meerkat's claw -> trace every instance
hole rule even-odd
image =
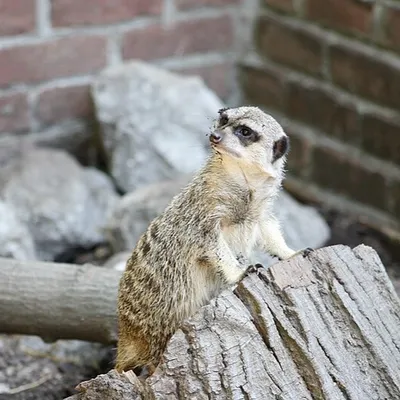
[[[244,276],[246,276],[252,273],[256,273],[257,275],[258,276],[263,268],[264,268],[262,264],[256,263],[258,264],[250,265],[246,268],[246,270]]]
[[[301,255],[305,258],[311,254],[314,250],[313,248],[308,248],[310,247],[303,249],[296,252],[291,256],[287,259],[291,259],[297,256]]]
[[[309,248],[304,248],[306,249],[302,250],[302,254],[304,258],[305,258],[313,252],[314,250],[313,248],[307,247]]]

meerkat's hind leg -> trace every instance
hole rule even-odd
[[[145,380],[152,375],[153,375],[156,369],[156,365],[152,363],[146,365],[134,368],[133,371],[140,380]]]
[[[117,354],[115,368],[118,372],[134,370],[151,362],[152,358],[150,350],[150,345],[149,341],[145,340],[138,330],[131,326],[125,321],[121,319],[120,324],[120,332],[117,349]],[[124,326],[125,330],[121,330],[122,326]]]

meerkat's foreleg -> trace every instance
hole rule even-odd
[[[216,257],[217,269],[223,276],[227,283],[227,284],[232,285],[236,283],[241,280],[244,275],[245,271],[241,268],[239,262],[233,254],[229,247],[224,238],[220,237],[219,244]]]
[[[260,227],[261,233],[261,245],[264,249],[266,251],[272,255],[277,257],[283,260],[293,256],[297,253],[287,245],[282,233],[279,222],[275,218],[271,218],[262,223]]]
[[[293,250],[287,245],[282,233],[280,225],[277,219],[271,218],[265,222],[261,224],[261,244],[265,251],[266,251],[273,256],[275,256],[282,260],[288,259],[299,254],[306,256],[314,250],[310,248],[303,249],[298,251]]]

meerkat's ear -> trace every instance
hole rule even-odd
[[[273,149],[273,162],[279,159],[285,155],[289,150],[290,145],[288,136],[284,135],[286,136],[283,136],[278,140],[274,142]]]
[[[229,107],[224,107],[226,108],[222,108],[218,110],[218,114],[220,114],[220,115],[226,111],[229,110]]]

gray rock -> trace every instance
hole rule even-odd
[[[7,257],[20,260],[32,260],[36,259],[36,255],[34,243],[31,235],[26,225],[19,221],[16,216],[12,206],[0,200],[0,257]]]
[[[94,130],[90,123],[82,121],[72,120],[61,122],[54,126],[44,129],[40,131],[24,135],[5,134],[0,136],[0,148],[7,146],[19,146],[32,145],[42,147],[52,148],[65,150],[86,165],[91,162],[97,156],[96,141],[93,134]]]
[[[92,84],[92,92],[98,119],[101,125],[103,141],[109,160],[110,171],[120,189],[128,192],[150,183],[175,178],[178,172],[185,173],[192,173],[198,169],[207,157],[208,151],[206,136],[219,108],[224,106],[214,93],[208,89],[200,78],[181,76],[152,65],[137,61],[107,69]]]
[[[117,204],[109,220],[107,227],[109,241],[112,247],[115,252],[129,250],[133,249],[140,236],[146,229],[150,222],[156,217],[161,214],[172,199],[190,180],[190,175],[185,175],[176,180],[171,180],[149,185],[127,194],[122,197]]]
[[[150,185],[123,196],[115,208],[108,225],[108,229],[113,248],[117,251],[131,250],[136,244],[140,236],[144,232],[151,221],[164,210],[171,200],[190,180],[190,176],[186,175],[177,180]],[[280,221],[288,245],[295,249],[301,249],[307,247],[321,247],[328,239],[330,235],[330,230],[326,222],[314,208],[300,204],[283,190],[275,203],[276,216]],[[253,261],[262,263],[267,266],[277,260],[261,252],[256,252]]]
[[[64,151],[52,149],[39,148],[29,145],[25,145],[11,151],[13,155],[5,161],[5,157],[0,155],[0,198],[14,209],[17,219],[27,226],[34,240],[38,257],[43,260],[51,260],[61,253],[75,247],[89,247],[104,241],[104,234],[103,227],[117,199],[113,186],[108,177],[99,171],[88,168],[83,168],[70,156]]]
[[[0,398],[24,400],[37,399],[46,400],[61,399],[73,392],[76,385],[83,380],[89,379],[98,374],[108,371],[112,363],[112,349],[99,344],[73,340],[62,340],[52,343],[46,343],[38,337],[34,336],[0,335]]]

